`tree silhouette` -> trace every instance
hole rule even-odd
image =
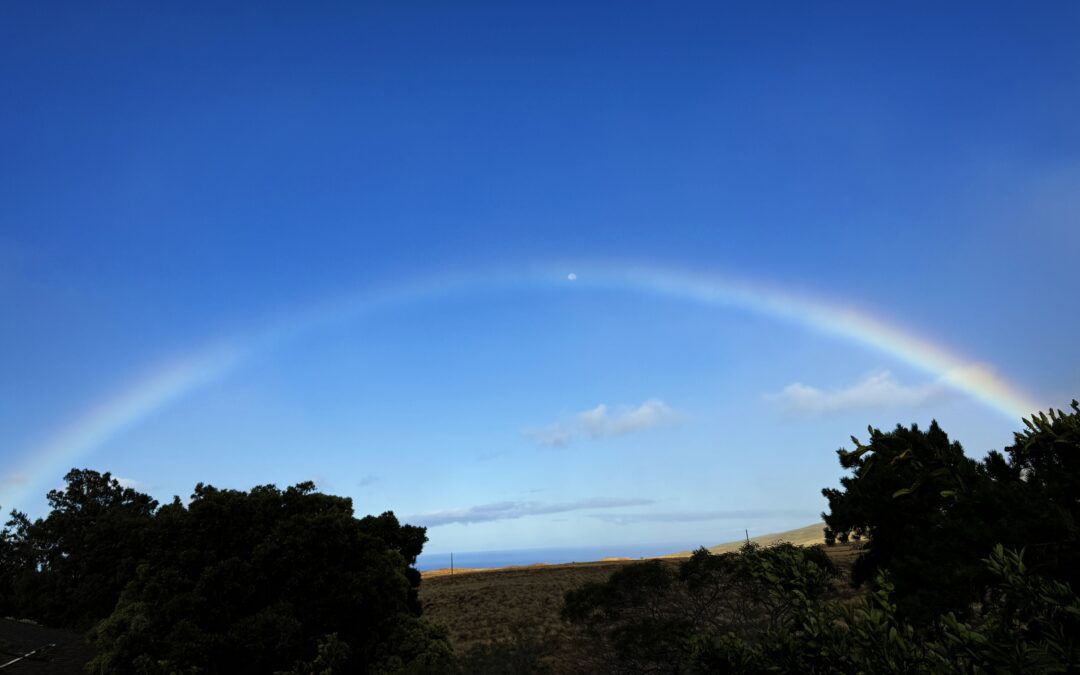
[[[48,493],[49,515],[33,521],[16,511],[0,535],[0,611],[59,627],[89,629],[99,651],[90,668],[98,674],[197,672],[264,673],[295,671],[373,672],[380,669],[443,672],[452,667],[452,654],[443,632],[421,622],[417,591],[421,578],[414,565],[427,538],[424,528],[400,524],[392,512],[356,519],[350,499],[318,493],[313,483],[301,483],[283,490],[269,484],[238,492],[198,484],[186,507],[178,498],[163,506],[145,494],[123,486],[108,473],[74,469],[66,475],[66,488]]]
[[[824,489],[830,511],[822,516],[841,542],[847,532],[865,533],[869,539],[852,572],[855,583],[872,580],[881,569],[888,568],[895,586],[895,596],[901,615],[921,621],[950,610],[966,614],[990,580],[982,560],[998,542],[1010,548],[1025,548],[1033,570],[1050,578],[1075,583],[1080,581],[1078,518],[1080,514],[1080,408],[1074,400],[1072,414],[1059,411],[1034,416],[1004,454],[992,451],[980,462],[966,456],[958,443],[952,442],[935,421],[925,433],[914,425],[887,433],[871,428],[866,446],[854,438],[855,450],[838,450],[841,466],[851,472],[841,479],[841,489]]]
[[[134,673],[168,664],[166,670],[269,674],[311,659],[321,643],[325,652],[327,640],[347,646],[335,649],[336,659],[347,653],[347,672],[367,672],[390,657],[401,661],[450,659],[449,649],[438,633],[425,632],[415,621],[420,609],[415,595],[419,577],[410,566],[426,539],[423,529],[400,525],[392,513],[361,519],[353,518],[351,499],[317,493],[310,482],[280,490],[269,484],[245,492],[198,485],[187,508],[177,501],[160,509],[151,529],[152,547],[113,613],[93,632],[100,652],[92,664],[92,673]]]
[[[50,491],[47,497],[51,510],[48,517],[31,522],[23,513],[13,512],[4,532],[3,576],[11,583],[3,610],[11,614],[33,617],[49,625],[85,629],[111,612],[125,584],[133,576],[145,545],[145,534],[157,505],[153,498],[122,485],[108,473],[74,469],[65,476],[66,488]]]

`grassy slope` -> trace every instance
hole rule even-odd
[[[762,535],[750,538],[752,542],[765,546],[780,542],[787,542],[801,546],[824,544],[823,531],[825,523],[816,523],[800,528],[778,533]],[[713,546],[708,549],[711,553],[722,553],[736,551],[746,543],[744,539]],[[673,554],[674,557],[687,557],[692,553],[689,551]]]
[[[513,568],[424,578],[420,590],[425,619],[448,628],[451,640],[456,649],[463,651],[475,644],[510,638],[516,630],[532,633],[545,633],[557,638],[567,638],[572,630],[560,621],[560,612],[565,591],[579,587],[589,581],[604,581],[616,570],[628,563],[620,561],[599,563],[576,563]]]
[[[545,633],[557,638],[570,637],[572,629],[561,622],[559,614],[565,592],[589,581],[605,581],[617,568],[635,561],[602,561],[591,563],[574,563],[559,565],[543,565],[487,570],[483,573],[459,572],[453,576],[425,573],[421,589],[425,619],[448,628],[452,642],[457,650],[465,650],[475,644],[510,638],[516,630]],[[800,545],[822,543],[822,524],[815,524],[795,530],[756,537],[751,540],[766,545],[778,541],[787,541]],[[857,553],[856,544],[846,544],[827,548],[829,554],[842,569],[848,570]],[[737,550],[745,541],[738,541],[711,547],[714,552]],[[666,557],[673,565],[679,563],[679,554]]]

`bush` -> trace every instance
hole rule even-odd
[[[555,651],[554,636],[536,631],[527,631],[519,628],[515,630],[511,638],[474,646],[463,655],[460,662],[461,672],[465,675],[547,675],[554,672],[549,662]]]
[[[747,550],[736,559],[699,553],[696,562],[683,564],[679,578],[685,580],[703,573],[710,578],[722,569],[725,584],[653,583],[638,593],[623,593],[623,581],[615,579],[568,593],[565,614],[569,621],[587,620],[591,632],[606,648],[592,665],[596,672],[649,673],[860,673],[909,674],[1022,672],[1035,674],[1073,672],[1080,663],[1080,599],[1068,585],[1031,574],[1020,553],[997,546],[983,565],[996,582],[988,590],[985,602],[966,622],[949,613],[921,628],[907,622],[899,614],[892,598],[893,586],[886,572],[879,573],[874,590],[855,602],[828,599],[821,593],[832,574],[806,556],[797,556],[789,550]],[[663,642],[619,640],[628,631],[641,636],[650,625],[666,626]],[[734,597],[718,598],[716,591],[730,593]],[[660,568],[653,566],[647,574],[656,574]],[[694,613],[694,607],[712,610]]]
[[[565,595],[563,619],[585,628],[591,642],[587,647],[596,671],[627,672],[683,672],[697,661],[702,640],[725,638],[749,644],[790,621],[801,600],[820,598],[829,588],[837,570],[820,547],[802,548],[785,543],[766,548],[749,543],[738,553],[715,555],[702,548],[680,565],[657,560],[628,565],[615,572],[606,583],[593,582]]]
[[[1080,634],[1080,600],[1069,586],[1032,575],[1025,568],[1021,554],[998,546],[984,564],[997,581],[989,593],[989,600],[966,623],[950,613],[936,619],[929,629],[918,628],[900,618],[891,597],[892,585],[885,573],[879,574],[875,590],[854,604],[832,601],[803,603],[794,621],[769,634],[756,645],[732,645],[731,641],[716,641],[699,653],[698,665],[708,668],[712,663],[738,661],[748,666],[732,671],[750,673],[780,670],[787,672],[892,673],[1068,673],[1080,663],[1080,651],[1076,636]]]

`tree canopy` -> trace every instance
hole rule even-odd
[[[31,617],[54,627],[85,629],[111,612],[123,587],[132,577],[147,547],[148,527],[159,505],[154,499],[120,483],[108,473],[74,469],[65,476],[66,488],[49,491],[47,498],[51,509],[47,517],[32,522],[22,513],[14,511],[0,539],[3,544],[0,598],[8,615]]]
[[[107,473],[73,469],[66,477],[67,488],[49,493],[50,514],[34,522],[16,512],[2,535],[0,553],[3,611],[58,626],[89,628],[98,652],[90,671],[102,674],[227,672],[244,673],[300,672],[330,662],[341,672],[395,672],[410,668],[435,671],[452,657],[442,633],[420,622],[419,574],[413,566],[427,538],[423,528],[401,524],[391,512],[356,519],[350,499],[320,493],[308,482],[282,490],[270,484],[239,492],[198,484],[187,506],[178,499],[161,507],[148,496],[122,486]]]
[[[924,620],[946,611],[966,612],[989,581],[982,560],[996,544],[1025,549],[1030,567],[1039,573],[1065,582],[1080,582],[1080,520],[1080,408],[1074,400],[1071,414],[1058,411],[1033,416],[1003,454],[993,451],[980,461],[967,457],[959,443],[952,442],[935,421],[925,433],[915,425],[885,433],[871,427],[866,445],[853,438],[855,450],[838,450],[840,465],[851,473],[841,479],[841,489],[824,488],[830,511],[823,516],[832,534],[842,538],[853,531],[870,535],[852,574],[856,583],[871,581],[880,570],[887,568],[895,585],[895,595],[901,614]]]

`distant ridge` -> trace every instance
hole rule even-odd
[[[824,543],[824,536],[823,531],[826,525],[823,521],[800,528],[783,532],[762,535],[751,537],[750,541],[763,546],[768,546],[780,542],[787,542],[801,546],[805,546]],[[707,548],[712,553],[723,553],[737,551],[747,542],[744,538],[734,541],[717,545]],[[685,551],[664,556],[668,558],[689,557],[693,551]]]

